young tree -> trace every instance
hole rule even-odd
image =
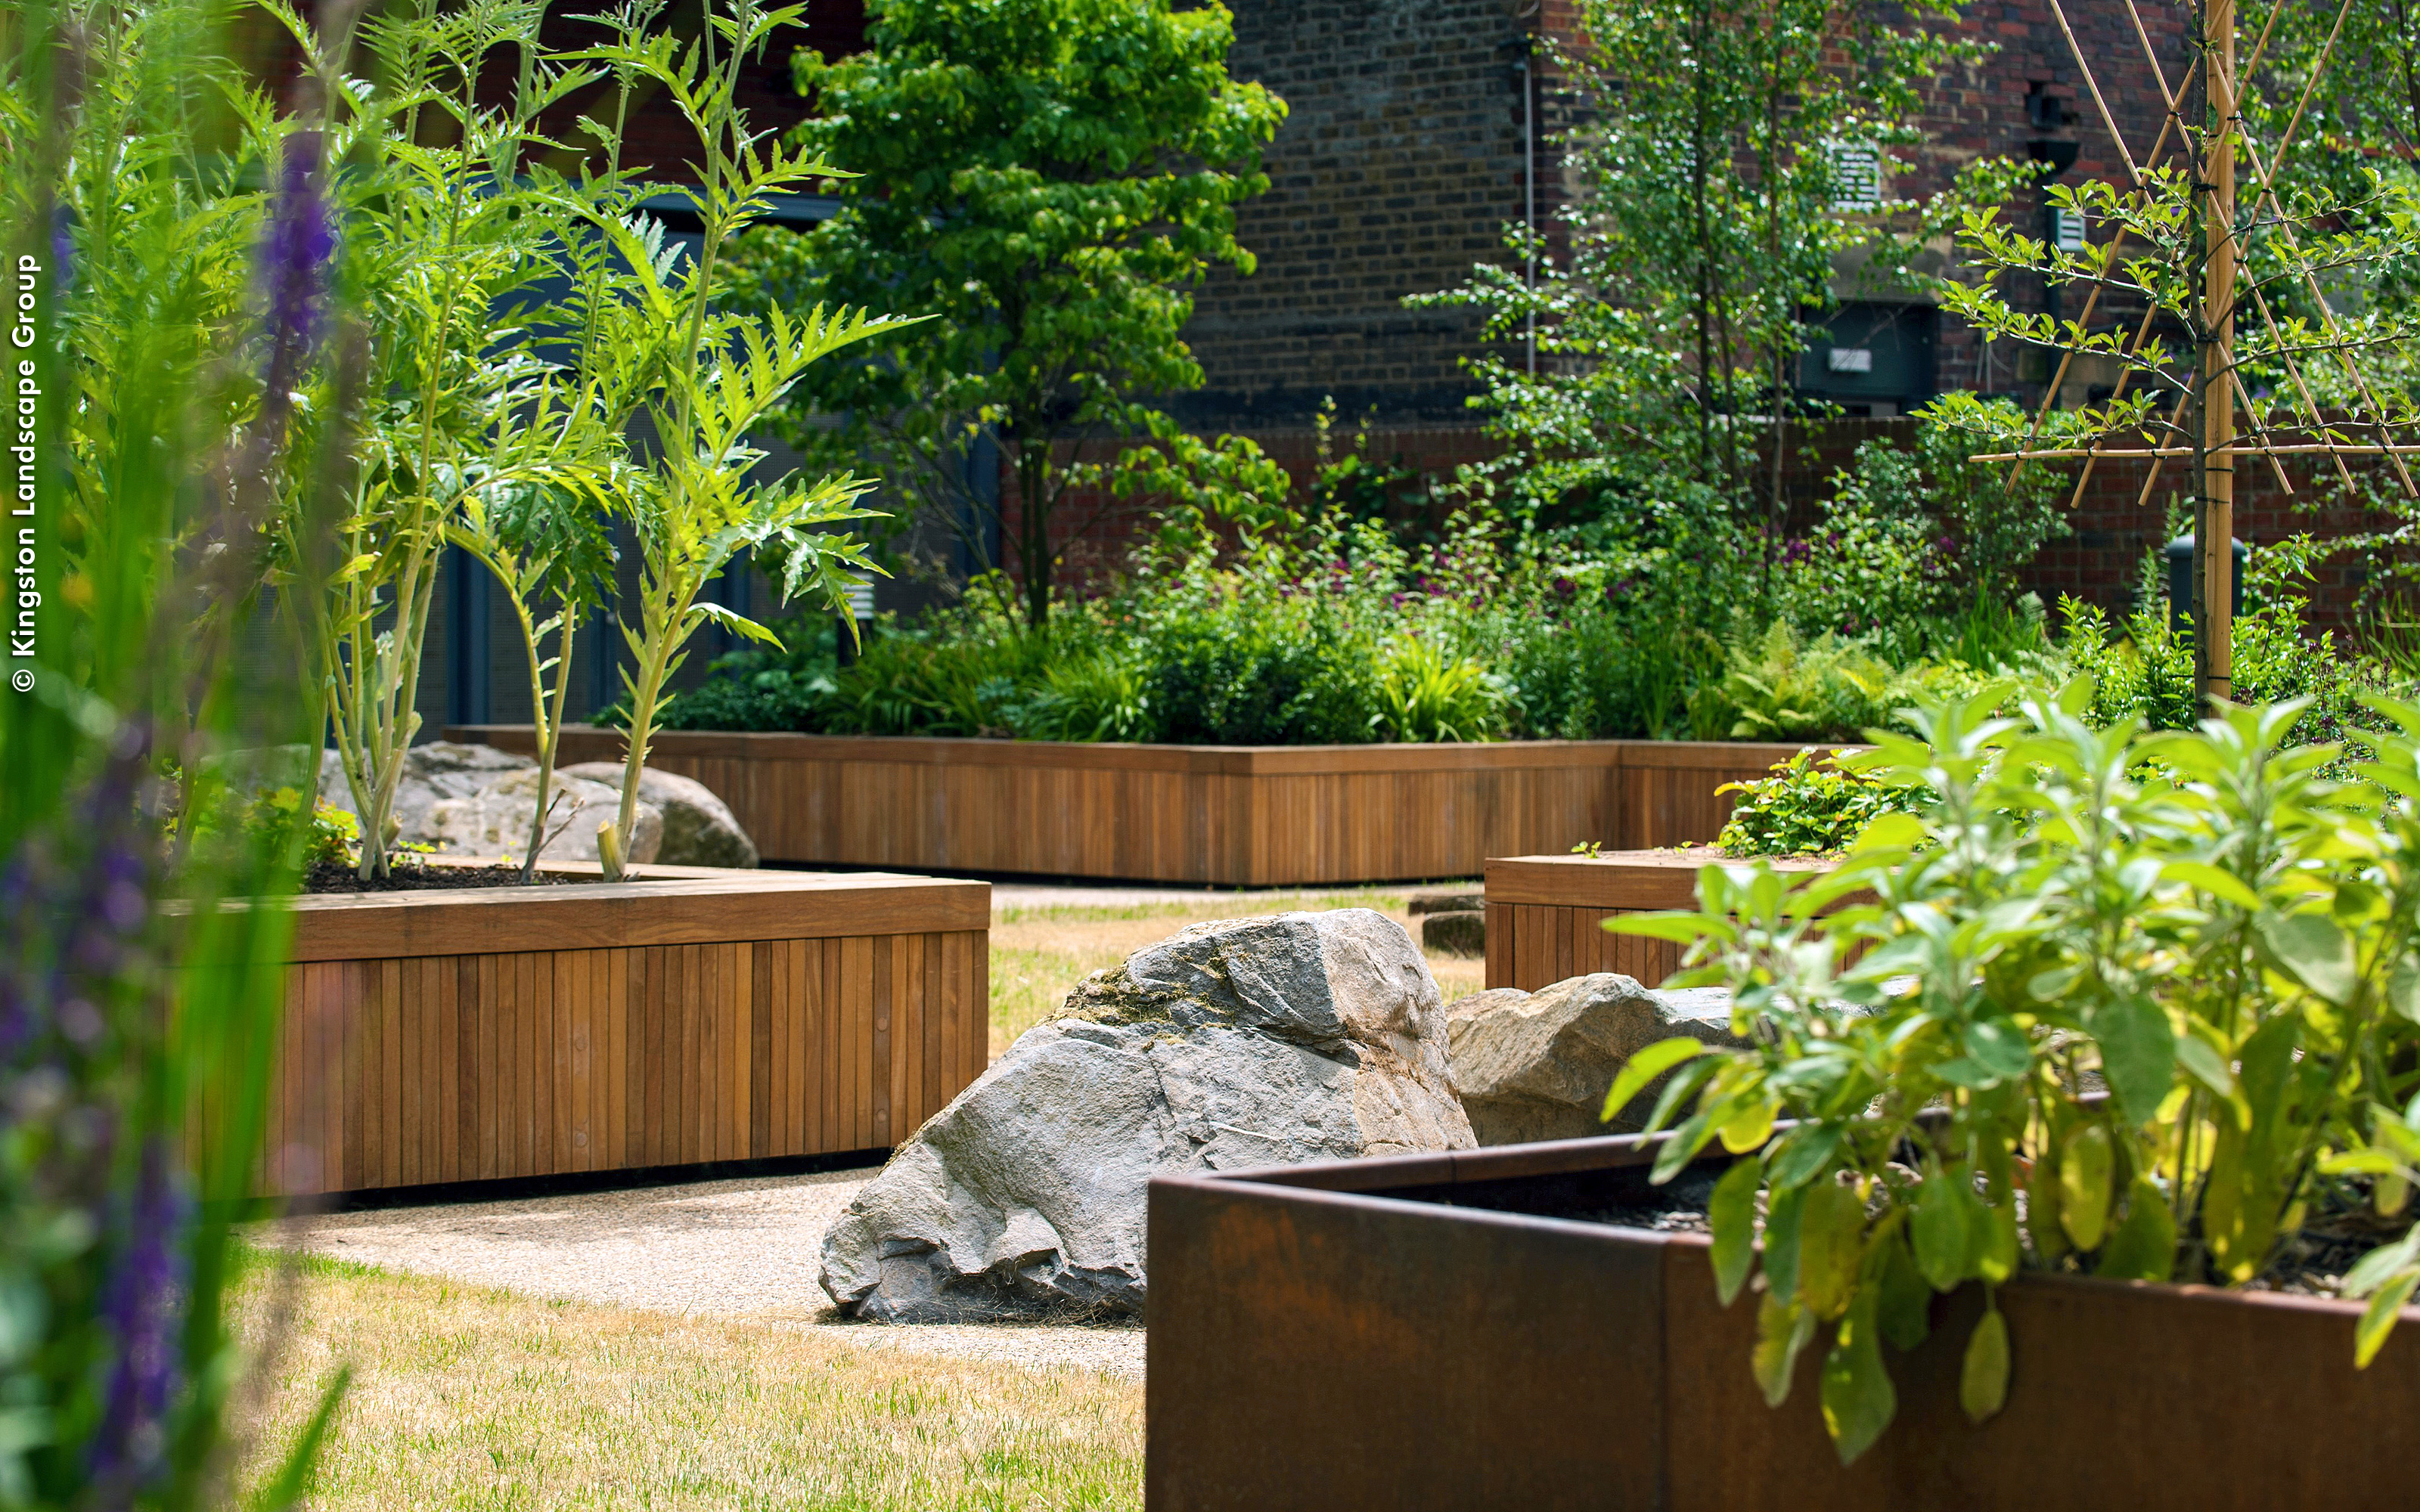
[[[1007,548],[1022,579],[1028,624],[1047,623],[1055,567],[1049,525],[1074,485],[1101,478],[1085,461],[1088,445],[1151,433],[1184,455],[1195,451],[1138,397],[1196,389],[1203,376],[1180,336],[1193,308],[1189,290],[1214,264],[1251,270],[1253,256],[1235,240],[1235,204],[1266,189],[1258,156],[1285,115],[1282,100],[1227,73],[1231,14],[1217,3],[1178,10],[1164,0],[887,0],[874,8],[873,51],[832,63],[807,50],[796,55],[797,82],[817,106],[795,140],[865,177],[838,185],[842,209],[809,235],[747,252],[765,288],[791,301],[869,304],[941,317],[936,328],[847,364],[825,364],[799,388],[793,413],[842,416],[839,428],[798,425],[794,439],[811,455],[845,464],[865,456],[954,523],[990,506],[969,481],[969,452],[986,430],[999,440],[1016,482],[1019,527]],[[1053,444],[1073,440],[1077,465],[1062,466]]]
[[[700,0],[706,24],[694,44],[649,29],[654,11],[633,5],[607,18],[617,39],[579,55],[659,87],[698,138],[691,198],[701,221],[700,242],[687,255],[666,244],[660,225],[624,212],[611,198],[593,211],[595,230],[616,256],[605,284],[584,307],[602,333],[591,383],[597,409],[621,416],[644,407],[662,444],[651,468],[628,474],[626,502],[641,572],[633,620],[621,626],[633,664],[623,673],[631,706],[620,807],[615,824],[599,831],[599,852],[608,880],[625,876],[644,765],[657,713],[694,630],[710,620],[752,640],[779,644],[769,629],[702,596],[706,584],[744,551],[777,568],[785,598],[812,592],[836,606],[867,565],[861,544],[828,528],[867,517],[854,505],[872,484],[846,472],[761,481],[751,476],[764,455],[749,439],[813,363],[855,342],[919,322],[818,301],[800,316],[777,303],[762,318],[726,311],[728,247],[757,217],[767,196],[838,174],[835,164],[808,150],[784,150],[752,127],[737,100],[745,69],[760,66],[768,39],[803,15],[803,7],[770,8],[751,0]]]
[[[1471,360],[1495,432],[1514,444],[1506,467],[1532,509],[1574,497],[1693,503],[1734,551],[1744,548],[1778,490],[1758,486],[1759,431],[1767,431],[1774,463],[1797,360],[1833,301],[1834,281],[1853,253],[1875,282],[1907,281],[1931,207],[1874,206],[1854,192],[1859,170],[1883,177],[1910,169],[1887,149],[1916,144],[1919,88],[1950,60],[1978,55],[1938,25],[1956,15],[1955,0],[1899,6],[1850,0],[1586,0],[1579,41],[1561,61],[1589,127],[1568,138],[1568,163],[1587,188],[1562,220],[1569,254],[1559,263],[1548,239],[1513,226],[1506,241],[1525,264],[1479,267],[1467,285],[1412,302],[1479,307],[1491,340],[1519,341],[1534,323],[1537,363],[1498,350]]]

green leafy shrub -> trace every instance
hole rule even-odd
[[[1844,850],[1871,822],[1886,813],[1918,813],[1934,799],[1929,790],[1891,783],[1880,776],[1809,748],[1774,765],[1766,778],[1723,784],[1716,793],[1740,795],[1714,844],[1732,856],[1786,856],[1827,854]]]
[[[1702,738],[1854,741],[1869,731],[1900,725],[1904,709],[1919,698],[1953,696],[1970,692],[1989,679],[1982,673],[1955,664],[1897,666],[1875,654],[1867,643],[1826,634],[1803,640],[1786,621],[1776,621],[1760,637],[1732,649],[1722,681],[1700,689],[1692,712]]]
[[[2013,1367],[1993,1289],[2024,1268],[2128,1279],[2245,1285],[2285,1264],[2303,1230],[2389,1234],[2409,1222],[2410,1183],[2420,1177],[2420,1119],[2410,1119],[2420,973],[2420,708],[2392,704],[2366,785],[2334,786],[2320,776],[2333,752],[2288,744],[2307,704],[2236,709],[2191,733],[2093,728],[2088,684],[1993,718],[1988,696],[1916,712],[1916,739],[1885,736],[1876,768],[1887,780],[1937,793],[1937,806],[1876,820],[1836,871],[1794,881],[1762,863],[1701,870],[1699,912],[1609,920],[1609,929],[1690,942],[1683,983],[1732,989],[1735,1028],[1759,1037],[1739,1052],[1669,1040],[1639,1053],[1609,1089],[1607,1114],[1677,1066],[1650,1126],[1677,1125],[1652,1170],[1663,1181],[1717,1139],[1735,1158],[1710,1199],[1715,1280],[1727,1305],[1761,1272],[1754,1371],[1771,1402],[1783,1400],[1802,1350],[1823,1348],[1823,1413],[1844,1462],[1863,1452],[1892,1420],[1897,1397],[1877,1341],[1909,1350],[1928,1334],[1931,1294],[1981,1282],[1985,1315],[1967,1342],[1960,1401],[1977,1422],[1999,1410]],[[2420,1240],[2406,1234],[2350,1269],[2343,1290],[2375,1298],[2355,1334],[2355,1364],[2368,1362],[2420,1278]]]
[[[1450,660],[1434,641],[1408,638],[1397,642],[1383,661],[1377,686],[1380,731],[1387,739],[1411,742],[1490,740],[1501,732],[1509,699],[1503,681],[1468,658]]]

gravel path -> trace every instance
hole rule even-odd
[[[761,1177],[619,1191],[337,1213],[305,1219],[258,1237],[337,1258],[542,1296],[672,1313],[746,1317],[773,1326],[846,1335],[849,1343],[1035,1366],[1069,1365],[1142,1380],[1144,1334],[1140,1326],[1057,1324],[875,1325],[842,1319],[815,1283],[821,1242],[826,1229],[875,1172],[868,1168],[801,1176]]]

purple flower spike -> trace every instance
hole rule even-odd
[[[291,389],[317,335],[325,274],[335,246],[317,183],[318,144],[311,136],[297,136],[288,144],[283,182],[261,249],[261,275],[266,298],[270,357],[266,378],[269,403],[284,409],[284,395]]]
[[[161,1139],[145,1144],[136,1187],[126,1213],[126,1243],[106,1287],[102,1311],[117,1348],[101,1424],[91,1443],[91,1473],[105,1501],[149,1483],[158,1472],[165,1444],[164,1419],[181,1380],[181,1363],[178,1342],[185,1292],[182,1233],[190,1210],[173,1176],[173,1165]]]

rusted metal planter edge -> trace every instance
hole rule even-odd
[[[1905,1356],[1885,1348],[1900,1403],[1893,1427],[1856,1465],[1840,1468],[1819,1417],[1820,1347],[1809,1347],[1783,1408],[1767,1409],[1749,1374],[1754,1304],[1717,1304],[1703,1239],[1450,1203],[1558,1182],[1611,1187],[1638,1178],[1656,1141],[1628,1136],[1153,1180],[1146,1500],[1155,1512],[1238,1507],[1637,1507],[1690,1512],[1904,1508],[2409,1506],[2412,1471],[2397,1452],[2420,1405],[2420,1308],[2365,1372],[2351,1366],[2355,1304],[2324,1299],[2045,1275],[2023,1275],[1999,1290],[2015,1364],[2006,1410],[1978,1428],[1956,1406],[1960,1358],[1983,1300],[1974,1286],[1935,1301],[1931,1337]]]

